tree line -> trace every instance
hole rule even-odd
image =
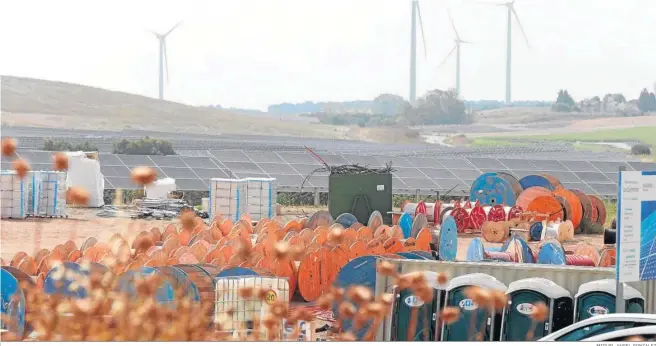
[[[627,100],[623,94],[619,93],[607,93],[603,98],[596,96],[576,102],[572,96],[566,89],[562,89],[558,92],[555,103],[552,104],[552,110],[559,112],[577,112],[600,113],[604,112],[617,113],[623,115],[639,115],[648,112],[656,112],[656,95],[645,88],[643,88],[637,99]]]
[[[149,137],[143,137],[145,138],[130,140],[126,139],[122,139],[113,143],[112,154],[145,155],[176,155],[172,145],[169,141],[151,138]],[[88,142],[74,144],[61,140],[54,140],[47,138],[44,140],[42,150],[49,151],[99,151],[97,147]]]

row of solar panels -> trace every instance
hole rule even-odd
[[[427,193],[451,191],[452,195],[467,195],[471,184],[480,174],[492,171],[505,171],[521,177],[531,174],[548,173],[558,178],[566,187],[578,189],[590,194],[605,196],[615,196],[617,191],[617,171],[620,165],[629,170],[656,170],[656,163],[553,160],[541,160],[480,158],[373,156],[320,154],[321,159],[330,165],[355,164],[379,167],[391,162],[394,169],[393,188],[398,193],[413,193],[417,190]],[[159,176],[174,178],[180,190],[207,190],[210,178],[272,177],[277,179],[279,191],[301,191],[326,190],[328,186],[328,173],[322,170],[322,162],[305,152],[288,152],[223,150],[210,152],[210,157],[120,155],[107,154],[100,155],[101,172],[105,175],[107,188],[128,189],[136,187],[129,178],[131,169],[137,166],[150,166],[157,170]],[[18,154],[29,161],[35,170],[50,170],[51,152],[23,151]]]

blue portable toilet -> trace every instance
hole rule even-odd
[[[395,297],[395,301],[392,312],[392,316],[391,341],[435,341],[439,340],[438,316],[440,308],[444,303],[446,286],[440,286],[437,282],[437,273],[429,271],[422,272],[427,283],[432,286],[434,291],[432,302],[423,302],[414,295],[410,289],[398,290],[397,286],[394,286],[393,291]],[[413,308],[418,308],[418,316],[416,329],[411,332],[412,338],[408,338],[411,315]]]
[[[612,279],[605,279],[601,280],[593,281],[581,285],[575,297],[574,304],[574,323],[598,315],[615,313],[616,285],[616,281]],[[644,306],[645,302],[644,298],[639,291],[630,286],[623,284],[623,292],[625,303],[625,311],[628,313],[644,313]]]
[[[501,341],[527,341],[527,336],[532,329],[532,340],[536,340],[564,327],[572,324],[573,301],[571,295],[566,289],[547,279],[541,278],[528,278],[515,281],[510,284],[507,293],[509,301],[504,311],[501,334]],[[531,317],[536,303],[544,303],[549,309],[549,315],[547,320],[535,324]]]
[[[478,287],[484,289],[494,290],[506,292],[508,287],[491,275],[480,273],[474,273],[452,278],[447,287],[445,297],[445,306],[459,307],[461,312],[459,320],[454,323],[449,325],[442,323],[441,336],[441,341],[469,341],[474,340],[475,335],[471,335],[470,328],[471,322],[478,326],[485,325],[482,341],[495,341],[499,340],[502,318],[502,311],[496,311],[487,307],[479,307],[472,300],[465,296],[465,290],[470,287]]]

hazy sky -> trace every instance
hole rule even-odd
[[[185,22],[167,39],[170,77],[164,93],[167,99],[198,105],[206,104],[265,109],[270,103],[370,99],[385,91],[408,97],[411,0],[200,0],[172,1],[154,0],[68,1],[6,0],[0,6],[0,73],[77,83],[157,97],[158,42],[148,30],[165,31],[181,19]],[[634,99],[643,87],[651,87],[656,79],[656,0],[517,0],[515,6],[531,44],[529,50],[513,18],[513,99],[554,99],[559,88],[567,88],[576,99],[613,92],[621,92]],[[453,46],[453,34],[446,9],[450,7],[461,37],[476,44],[462,46],[462,94],[467,99],[503,99],[505,91],[506,7],[481,5],[463,0],[421,0],[428,57],[424,59],[421,43],[418,56],[418,95],[430,89],[455,87],[455,56],[441,69],[436,68]]]

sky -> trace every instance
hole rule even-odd
[[[158,93],[158,42],[150,30],[164,32],[180,21],[184,21],[167,39],[169,79],[165,87],[165,99],[194,105],[220,104],[225,107],[265,109],[268,105],[289,102],[371,99],[382,93],[395,93],[407,98],[409,90],[411,0],[144,0],[134,1],[20,0],[0,3],[0,74],[64,81],[156,97]],[[515,7],[530,43],[528,48],[514,18],[512,25],[512,100],[554,100],[558,90],[564,87],[576,100],[617,91],[629,98],[636,98],[643,87],[651,89],[656,80],[656,0],[516,0]],[[455,54],[439,69],[440,64],[455,44],[448,13],[449,9],[461,38],[474,43],[461,47],[461,93],[464,99],[505,99],[506,7],[481,4],[492,0],[420,0],[426,40],[426,58],[419,34],[417,93],[455,87]]]

